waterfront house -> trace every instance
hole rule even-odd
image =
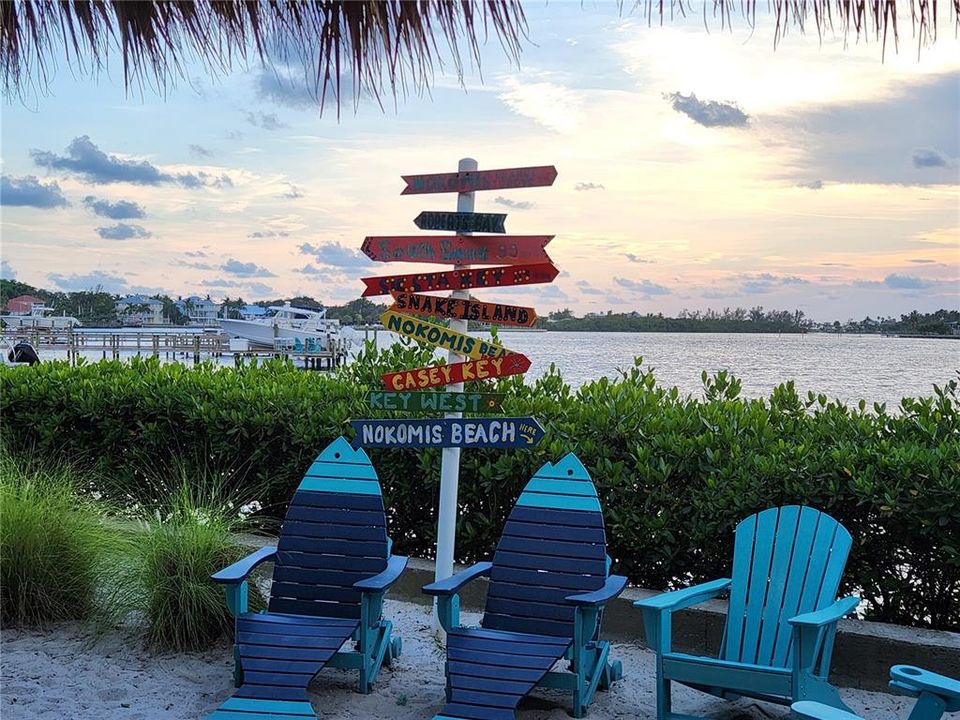
[[[175,304],[182,314],[188,317],[190,325],[211,326],[217,325],[221,305],[211,300],[209,297],[203,298],[194,295],[184,299],[178,299]]]
[[[115,307],[118,317],[124,324],[139,325],[160,325],[164,322],[162,301],[153,298],[149,298],[142,295],[129,295],[115,302]]]
[[[242,319],[247,320],[254,320],[262,318],[267,314],[266,308],[258,305],[246,305],[239,310]]]
[[[31,295],[22,295],[9,299],[5,308],[9,313],[17,315],[29,315],[35,305],[43,306],[45,304],[43,300]]]

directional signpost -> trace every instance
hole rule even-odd
[[[494,303],[489,303],[471,299],[449,298],[412,293],[392,292],[394,302],[390,310],[409,314],[465,320],[471,320],[484,323],[525,327],[533,327],[537,318],[536,311],[532,308]]]
[[[460,447],[481,448],[532,447],[541,440],[544,430],[533,417],[511,418],[462,418],[379,420],[352,420],[351,424],[356,432],[354,447],[395,448],[426,447]]]
[[[456,173],[401,176],[407,185],[400,194],[457,193],[457,212],[423,211],[413,221],[420,230],[453,232],[453,235],[371,236],[364,239],[362,251],[376,262],[440,263],[454,266],[452,270],[364,278],[364,297],[392,294],[393,304],[380,318],[386,329],[448,351],[448,363],[383,374],[384,391],[367,393],[367,406],[378,411],[413,413],[428,412],[445,413],[444,419],[352,419],[356,447],[395,448],[442,447],[436,564],[437,581],[452,575],[461,448],[527,448],[538,444],[544,431],[534,417],[463,418],[462,413],[491,413],[501,411],[503,395],[463,392],[463,383],[526,373],[531,364],[529,358],[467,333],[469,321],[531,328],[538,319],[533,308],[477,301],[466,291],[471,288],[516,286],[552,282],[559,274],[545,250],[553,235],[511,236],[505,234],[505,213],[474,213],[474,191],[553,185],[557,172],[553,165],[480,171],[475,160],[462,159]],[[449,319],[449,327],[423,320],[423,316]],[[432,291],[452,291],[447,298],[420,294]],[[494,235],[472,235],[476,232],[498,233]],[[428,391],[446,386],[447,391]]]
[[[381,315],[381,323],[388,330],[475,360],[487,357],[502,357],[513,353],[509,350],[483,339],[460,333],[438,325],[389,310]]]
[[[423,211],[415,218],[414,223],[420,230],[434,230],[451,231],[459,233],[467,232],[471,233],[476,232],[505,233],[505,225],[506,213],[446,212],[440,211]]]
[[[397,391],[424,389],[473,381],[484,380],[513,375],[524,374],[529,368],[532,362],[523,354],[513,354],[500,358],[492,358],[435,366],[431,366],[384,374],[382,378],[386,388]]]
[[[459,234],[452,236],[419,235],[415,236],[367,236],[360,250],[373,260],[381,262],[408,262],[454,264],[506,264],[515,265],[533,263],[550,263],[550,258],[544,249],[554,236],[471,236]]]
[[[366,287],[361,296],[365,297],[388,294],[393,291],[406,292],[417,292],[512,286],[531,284],[551,283],[560,272],[552,263],[535,263],[537,264],[483,268],[476,268],[439,272],[361,278]]]
[[[500,412],[505,395],[490,393],[429,392],[395,392],[373,391],[366,394],[366,404],[372,409],[392,411],[443,413],[463,412],[484,413]]]

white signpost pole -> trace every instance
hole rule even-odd
[[[460,463],[460,447],[443,448],[442,452],[435,575],[437,581],[450,577],[453,573],[456,522],[458,511],[458,490]],[[457,198],[457,212],[473,212],[475,204],[474,192],[460,192]],[[470,157],[459,160],[458,172],[469,172],[478,170],[478,162]],[[450,320],[450,329],[467,334],[468,320]],[[468,290],[453,290],[450,297],[468,299],[470,295]],[[448,355],[448,363],[464,362],[465,358],[451,351]],[[463,382],[447,386],[447,392],[463,392]],[[461,418],[463,413],[446,413],[445,418]],[[468,265],[455,265],[456,270],[468,269]],[[440,629],[436,613],[434,613],[435,628]]]

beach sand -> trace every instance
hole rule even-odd
[[[0,716],[4,720],[113,720],[196,720],[213,710],[232,693],[232,647],[227,643],[204,653],[156,654],[144,649],[142,638],[132,633],[96,636],[85,627],[67,623],[42,632],[3,630],[0,663]],[[406,720],[431,718],[443,705],[443,652],[433,633],[429,606],[387,601],[386,613],[403,639],[403,654],[393,668],[384,668],[370,696],[354,692],[355,672],[325,669],[312,681],[312,702],[319,718]],[[637,645],[614,643],[612,655],[623,661],[625,677],[609,691],[598,693],[587,715],[594,720],[654,717],[653,654]],[[785,707],[747,701],[728,704],[677,685],[674,691],[674,709],[678,712],[705,714],[724,720],[786,718]],[[913,700],[887,694],[841,689],[844,698],[854,710],[868,718],[905,718]],[[569,694],[540,689],[524,701],[518,714],[519,720],[563,720],[568,718]],[[464,623],[478,623],[479,614],[463,612]]]

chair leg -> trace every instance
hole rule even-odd
[[[814,701],[851,713],[856,714],[850,707],[843,702],[837,689],[826,680],[811,675],[802,676],[796,686],[795,696],[792,702],[803,701]]]
[[[672,710],[671,693],[671,681],[663,678],[662,668],[658,660],[656,684],[656,706],[657,720],[667,720],[670,715]]]
[[[946,711],[946,704],[943,698],[927,692],[921,692],[907,720],[939,720]]]

